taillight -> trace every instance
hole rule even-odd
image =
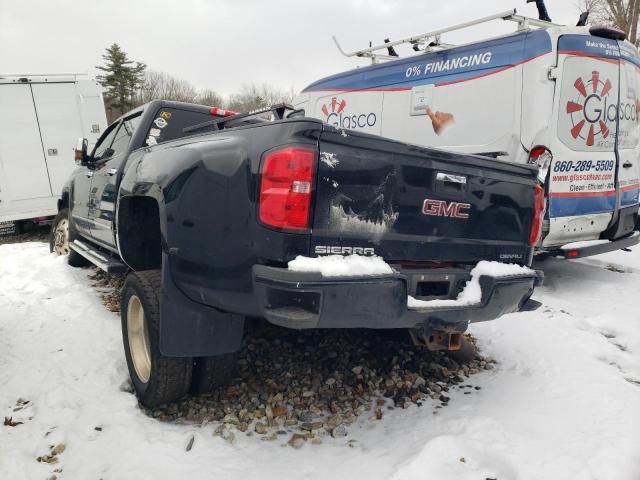
[[[543,146],[537,146],[532,148],[529,155],[529,163],[538,166],[539,170],[538,175],[538,179],[543,185],[546,181],[547,175],[550,167],[553,160],[553,156],[550,150]]]
[[[232,116],[237,114],[237,112],[232,111],[219,108],[213,106],[210,110],[210,114],[213,116],[218,116],[225,117]]]
[[[264,225],[287,230],[306,230],[310,228],[310,211],[313,176],[313,168],[316,157],[315,150],[303,147],[287,147],[282,149],[268,153],[263,160],[261,174],[261,179],[259,203],[259,219]]]
[[[543,221],[545,210],[545,204],[544,189],[539,185],[534,186],[534,208],[529,239],[529,245],[535,246],[539,241],[541,236]]]

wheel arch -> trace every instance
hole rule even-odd
[[[119,251],[123,261],[134,271],[138,271],[160,269],[162,264],[162,237],[160,217],[160,205],[155,197],[141,195],[123,196],[119,201],[117,216],[117,235]]]
[[[67,188],[62,191],[61,196],[57,201],[57,208],[58,212],[65,208],[69,208],[70,206],[70,198],[69,189]]]

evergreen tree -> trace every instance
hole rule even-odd
[[[144,80],[144,76],[146,65],[129,59],[124,51],[115,43],[106,49],[106,53],[102,55],[105,64],[95,67],[105,73],[97,76],[98,82],[106,89],[105,96],[105,101],[107,108],[115,110],[120,115],[131,109],[136,103],[136,96]]]

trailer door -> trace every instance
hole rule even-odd
[[[59,196],[64,183],[75,168],[74,153],[74,148],[82,129],[75,84],[71,83],[50,83],[32,84],[33,95],[41,133],[44,152],[52,190],[54,195]]]
[[[618,130],[617,109],[619,102],[619,48],[616,41],[587,35],[564,35],[559,38],[556,98],[557,134],[551,145],[553,156],[547,185],[548,197],[549,232],[544,241],[544,246],[551,247],[574,241],[598,239],[608,227],[616,210],[617,196],[616,171],[617,167],[616,140]]]
[[[0,84],[0,103],[1,107],[0,122],[0,177],[2,181],[0,188],[4,205],[0,205],[5,213],[14,208],[12,202],[46,197],[50,197],[52,193],[47,171],[39,130],[38,119],[36,115],[31,88],[30,84],[15,84]]]

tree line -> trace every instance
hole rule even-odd
[[[614,26],[627,33],[627,39],[636,46],[640,48],[640,33],[639,29],[640,9],[640,0],[581,0],[580,6],[583,11],[590,11],[590,24],[608,24]]]
[[[285,91],[266,84],[246,84],[241,86],[240,91],[225,97],[211,88],[199,89],[186,80],[175,77],[167,73],[149,69],[146,64],[129,59],[128,55],[119,45],[114,43],[102,54],[103,64],[95,67],[103,73],[97,76],[97,81],[105,88],[104,99],[109,123],[133,108],[156,99],[179,101],[219,107],[234,111],[243,112],[265,107],[282,102],[290,103],[297,93],[292,89]]]

